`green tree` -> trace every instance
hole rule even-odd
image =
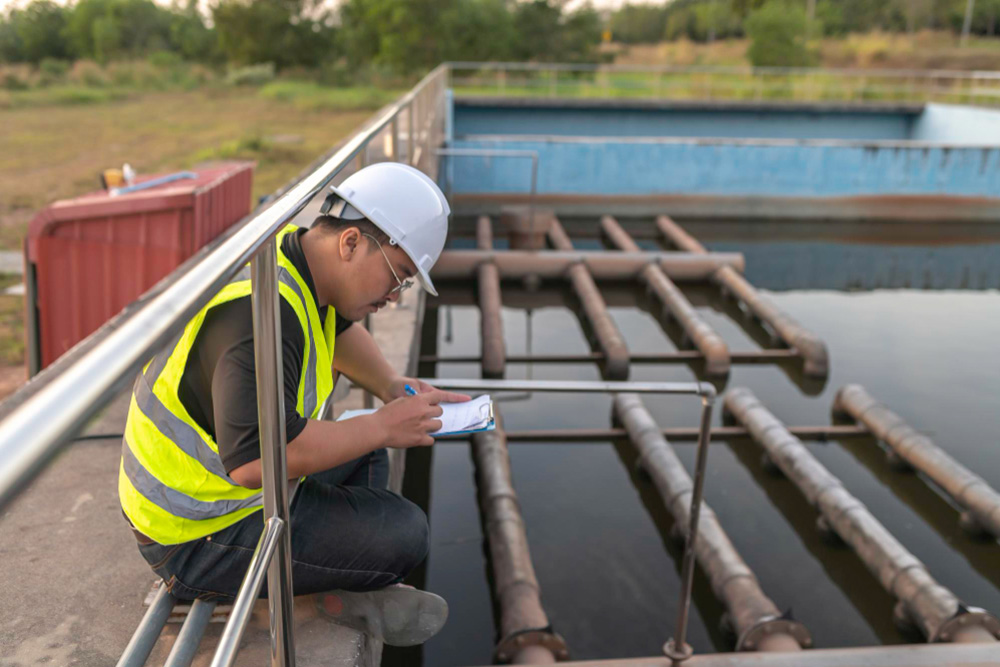
[[[197,0],[189,0],[187,6],[174,13],[170,25],[170,40],[172,48],[186,60],[204,62],[217,61],[221,56],[216,35],[214,31],[206,26],[197,8]]]
[[[528,61],[532,60],[550,62],[559,60],[560,50],[558,43],[558,35],[560,30],[561,8],[545,0],[531,0],[515,5],[513,21],[518,39],[514,47],[514,55],[517,60]]]
[[[142,56],[152,52],[166,50],[172,47],[171,37],[172,13],[149,0],[80,0],[73,9],[64,31],[64,37],[78,55],[104,62],[114,58]]]
[[[759,9],[752,12],[747,19],[744,27],[751,41],[747,54],[750,61],[755,67],[809,66],[816,63],[816,55],[807,48],[805,37],[806,33],[806,15],[804,9],[797,4],[790,4],[782,0],[770,0]]]
[[[7,17],[0,22],[0,62],[18,62],[23,60],[23,52],[20,40],[11,17]]]
[[[504,0],[462,0],[452,4],[441,16],[441,31],[445,38],[441,50],[443,60],[462,61],[500,61],[509,60],[512,56],[512,46],[517,39],[512,16]]]
[[[322,22],[306,17],[306,8],[296,0],[221,0],[213,9],[213,19],[220,49],[230,63],[245,65],[271,62],[278,68],[296,65],[313,66],[320,64],[334,49],[334,38],[331,29]]]
[[[609,22],[609,26],[615,41],[628,44],[647,43],[656,43],[663,38],[666,26],[667,12],[665,6],[647,5],[634,5],[626,3],[611,15]]]
[[[8,17],[2,49],[5,53],[4,58],[11,61],[38,63],[47,58],[60,59],[72,58],[73,53],[61,37],[67,22],[67,10],[49,0],[35,0],[23,9],[12,11]]]
[[[349,62],[356,63],[372,62],[402,72],[411,72],[425,69],[440,62],[442,50],[446,37],[442,31],[441,17],[453,6],[451,0],[349,0],[341,9],[343,47]]]

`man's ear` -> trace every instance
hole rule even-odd
[[[360,230],[356,227],[347,227],[341,234],[339,240],[339,251],[342,260],[349,261],[354,257],[357,252],[361,238]]]

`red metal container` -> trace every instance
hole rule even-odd
[[[198,177],[176,181],[132,193],[112,197],[106,190],[51,204],[32,220],[25,243],[25,270],[29,375],[35,374],[103,324],[211,240],[250,212],[253,163],[231,163],[193,171]],[[158,178],[161,174],[137,178],[136,184]]]

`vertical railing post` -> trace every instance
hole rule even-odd
[[[415,124],[414,101],[412,100],[407,104],[408,124],[408,147],[407,160],[411,166],[415,164],[416,137],[415,134]]]
[[[702,408],[690,512],[690,519],[686,537],[682,564],[680,601],[675,634],[663,647],[665,655],[673,661],[678,662],[685,660],[693,654],[693,648],[686,643],[686,634],[693,583],[695,560],[695,542],[697,538],[700,513],[702,501],[710,437],[710,426],[715,397],[714,391],[702,393]]]
[[[280,326],[276,242],[273,238],[256,253],[251,262],[252,306],[260,445],[261,455],[264,521],[274,517],[280,519],[286,527],[279,537],[280,542],[268,568],[268,600],[270,617],[271,667],[295,667],[292,603],[291,533],[287,479],[281,330]]]
[[[388,157],[390,160],[395,162],[399,160],[399,139],[398,114],[393,116],[390,126],[390,135],[391,145]]]

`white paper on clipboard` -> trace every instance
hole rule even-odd
[[[429,434],[435,436],[492,429],[494,423],[493,404],[489,395],[483,395],[466,402],[454,403],[439,403],[444,413],[438,418],[442,423],[442,428]],[[339,417],[338,421],[376,412],[374,410],[347,410]]]

